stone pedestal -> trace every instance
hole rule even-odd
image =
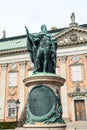
[[[66,125],[64,124],[53,123],[47,124],[39,123],[34,124],[36,125],[26,124],[24,126],[25,130],[65,130]]]
[[[25,84],[25,86],[29,87],[29,92],[30,92],[32,88],[38,85],[39,85],[43,84],[48,86],[53,89],[54,93],[57,88],[60,92],[60,87],[64,85],[65,81],[65,79],[61,77],[54,74],[48,73],[37,73],[35,74],[34,74],[27,78],[23,80],[24,84]]]
[[[60,93],[60,87],[64,85],[65,79],[54,74],[46,73],[36,73],[38,74],[33,74],[32,76],[27,78],[23,81],[28,88],[28,92],[27,109],[27,115],[26,119],[27,123],[25,124],[24,124],[23,128],[19,128],[17,129],[30,130],[65,130],[66,125],[63,122],[63,120],[61,114],[62,112],[60,106],[61,107],[60,95],[56,95]],[[57,110],[58,112],[56,112]],[[60,110],[61,112],[59,112]],[[56,93],[57,92],[59,93]]]
[[[37,123],[34,125],[30,124],[26,124],[22,127],[19,127],[14,130],[65,130],[66,125],[65,124],[61,124],[55,123],[49,124]]]

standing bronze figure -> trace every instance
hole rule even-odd
[[[52,39],[54,38],[50,35],[48,35],[47,30],[47,29],[46,25],[42,25],[41,28],[42,32],[41,32],[37,34],[30,34],[27,28],[28,27],[24,27],[26,28],[27,36],[27,48],[30,54],[31,59],[34,64],[34,69],[35,67],[34,73],[38,72],[42,72],[55,73],[56,63],[56,54],[57,44],[56,39]]]

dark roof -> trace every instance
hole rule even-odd
[[[14,39],[25,38],[27,36],[25,35],[21,35],[19,36],[10,37],[2,38],[1,37],[0,42],[3,41],[14,40]]]
[[[81,24],[83,25],[79,25],[79,27],[87,27],[87,24]]]

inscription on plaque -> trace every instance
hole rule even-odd
[[[53,106],[54,103],[55,105],[55,95],[53,91],[53,90],[48,87],[44,85],[40,85],[35,87],[31,90],[31,91],[29,95],[29,100],[28,98],[29,102],[29,108],[32,114],[36,116],[43,116],[49,112],[50,112]]]

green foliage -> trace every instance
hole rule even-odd
[[[0,122],[0,129],[12,129],[16,128],[16,122]]]

